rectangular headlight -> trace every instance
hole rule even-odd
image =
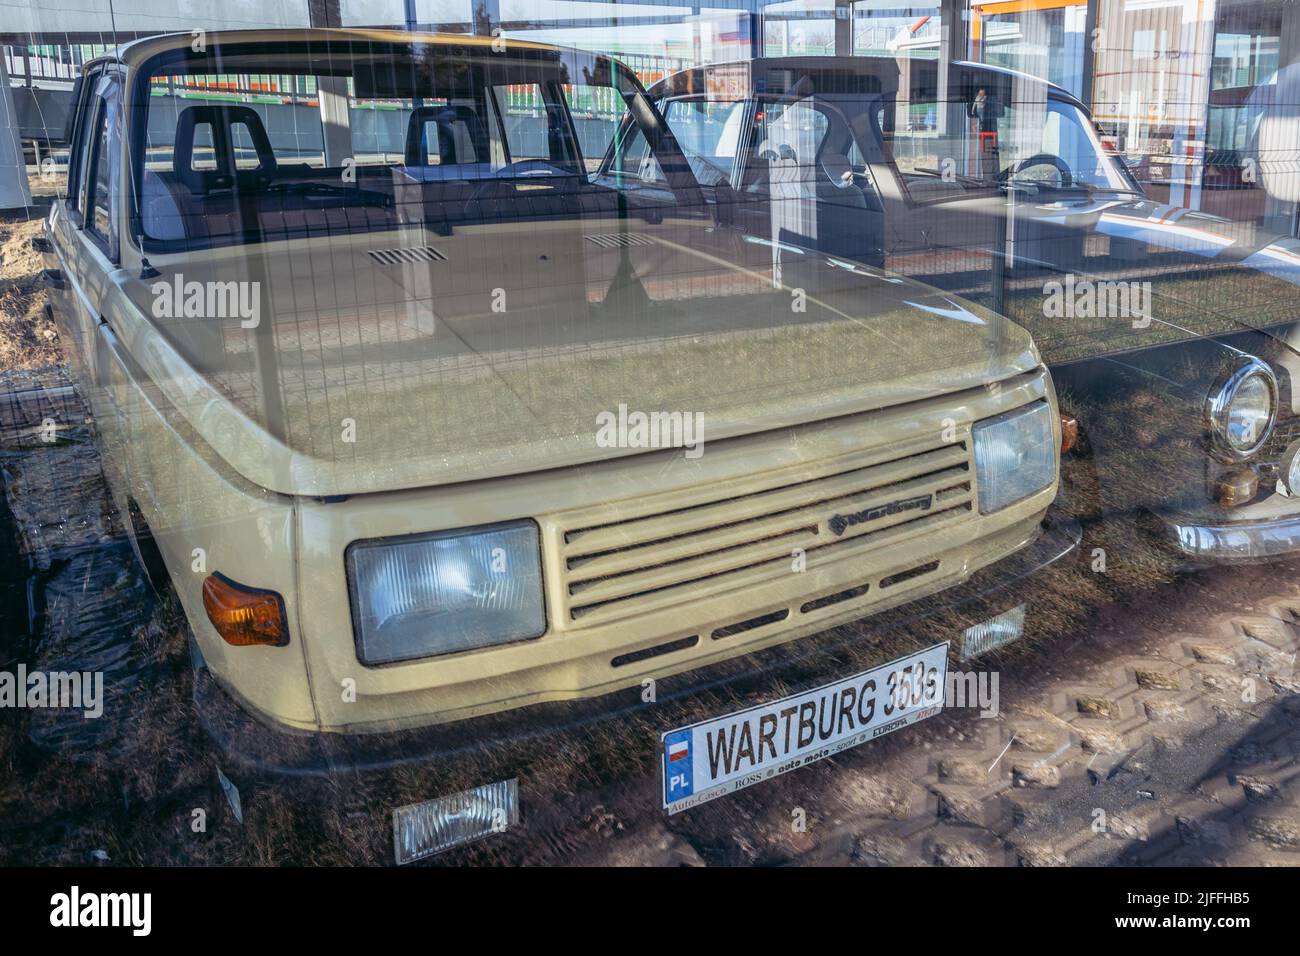
[[[355,634],[360,662],[371,665],[416,659],[535,638],[545,631],[538,528],[531,520],[514,523],[388,539],[355,542],[347,548],[346,560]]]
[[[1049,486],[1056,477],[1059,456],[1052,426],[1051,408],[1046,401],[1039,401],[1022,408],[978,422],[972,428],[973,433],[980,513],[987,514],[1009,506]]]

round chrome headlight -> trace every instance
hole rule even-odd
[[[1221,377],[1207,400],[1207,419],[1220,448],[1234,458],[1243,459],[1255,453],[1269,438],[1276,420],[1278,388],[1275,376],[1266,364],[1253,357],[1242,356],[1241,361]]]

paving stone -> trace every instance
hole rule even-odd
[[[1136,680],[1139,686],[1145,689],[1166,690],[1180,690],[1180,684],[1176,675],[1154,670],[1144,670],[1140,669],[1135,671]]]
[[[1194,644],[1187,647],[1190,652],[1196,660],[1205,663],[1234,666],[1238,663],[1236,658],[1230,650],[1221,646],[1210,644]]]
[[[988,801],[981,796],[963,792],[957,788],[943,788],[936,790],[938,816],[945,821],[976,826],[984,826],[989,813]]]
[[[856,838],[850,856],[850,862],[856,865],[869,866],[893,866],[907,863],[907,844],[902,839],[880,834],[865,834]]]
[[[1110,719],[1116,719],[1119,715],[1119,711],[1115,702],[1107,698],[1095,697],[1080,697],[1075,700],[1078,713],[1091,717]]]
[[[1060,785],[1061,776],[1059,767],[1048,764],[1029,764],[1029,765],[1013,767],[1013,779],[1016,786],[1021,787],[1055,788]]]
[[[938,774],[940,780],[963,785],[980,785],[987,784],[991,779],[987,765],[982,765],[973,760],[955,758],[938,761]]]
[[[1233,841],[1232,827],[1229,823],[1210,819],[1201,819],[1191,816],[1177,816],[1176,826],[1179,837],[1184,843],[1192,845],[1221,847],[1230,845]]]
[[[1144,709],[1148,717],[1154,721],[1181,721],[1187,718],[1186,710],[1182,705],[1172,701],[1154,700],[1145,701]]]
[[[983,849],[968,843],[946,842],[937,842],[932,845],[931,852],[931,862],[938,866],[953,867],[983,867],[989,865],[989,856]]]
[[[1047,753],[1055,751],[1061,745],[1063,733],[1044,726],[1017,726],[1012,729],[1015,737],[1012,746],[1014,750]]]
[[[1259,815],[1250,818],[1247,823],[1247,829],[1252,839],[1275,845],[1289,847],[1300,847],[1300,821],[1293,815]]]
[[[1019,863],[1024,866],[1039,867],[1048,867],[1063,866],[1067,864],[1067,856],[1050,844],[1041,846],[1033,845],[1021,846],[1016,848]]]
[[[1251,775],[1237,775],[1234,780],[1244,791],[1248,799],[1256,802],[1275,801],[1279,799],[1280,792],[1278,787],[1264,778]]]
[[[1085,751],[1100,754],[1118,754],[1128,749],[1122,736],[1099,727],[1084,725],[1079,727],[1081,745]]]
[[[1278,674],[1269,676],[1269,681],[1281,691],[1287,694],[1300,695],[1300,677],[1293,675],[1286,675]]]

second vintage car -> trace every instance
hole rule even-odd
[[[1300,271],[1296,240],[1259,227],[1153,202],[1099,142],[1088,109],[1067,91],[1023,73],[966,62],[951,63],[943,90],[936,60],[804,56],[718,64],[669,76],[649,90],[698,174],[725,194],[731,218],[755,232],[767,227],[783,243],[860,264],[880,266],[984,303],[1030,330],[1055,378],[1066,410],[1078,420],[1097,479],[1094,513],[1113,519],[1135,519],[1181,558],[1196,562],[1269,558],[1300,551],[1300,398],[1291,384],[1300,372],[1300,325],[1293,302]],[[1274,139],[1267,156],[1286,158],[1277,145],[1294,139],[1292,120],[1260,109],[1258,135]],[[608,154],[607,164],[641,164],[645,145],[633,139]],[[1276,160],[1260,164],[1265,179],[1295,178]]]

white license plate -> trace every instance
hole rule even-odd
[[[820,760],[938,713],[943,705],[949,643],[944,642],[912,655],[822,687],[663,734],[663,808],[672,814]]]

